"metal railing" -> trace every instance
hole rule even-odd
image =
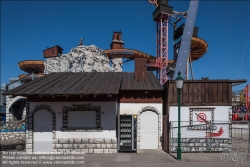
[[[35,74],[31,73],[32,74],[29,74],[26,76],[20,79],[14,81],[6,85],[5,90],[6,88],[6,91],[13,89],[20,86],[25,83],[31,80],[34,80],[40,77]]]
[[[181,134],[181,141],[180,145],[181,145],[182,152],[210,152],[227,150],[231,149],[232,135],[232,130],[231,126],[232,126],[231,122],[224,121],[218,122],[220,121],[205,123],[197,122],[193,121],[192,124],[188,121],[181,121],[181,128],[180,126]],[[174,122],[170,122],[170,152],[175,152],[177,151],[178,127],[178,123],[179,122],[175,121]]]
[[[7,122],[5,121],[1,121],[0,124],[0,151],[24,151],[25,149],[26,131],[25,123],[21,121],[11,121]]]
[[[0,121],[0,132],[25,132],[26,130],[26,126],[24,122],[15,121],[17,122],[9,121]]]
[[[235,138],[242,140],[248,140],[249,138],[249,128],[232,128],[232,137]]]
[[[243,151],[245,151],[250,152],[250,122],[248,121],[233,121],[232,124],[232,148],[236,150],[239,149]]]

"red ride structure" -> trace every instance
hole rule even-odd
[[[248,111],[249,109],[249,103],[250,99],[249,94],[250,84],[247,84],[245,88],[245,106]]]
[[[169,6],[168,5],[168,1],[166,0],[148,0],[149,3],[154,4],[155,4],[157,8],[156,9],[153,14],[153,18],[157,25],[156,28],[156,59],[150,61],[149,67],[154,68],[156,68],[156,76],[162,85],[168,80],[167,70],[168,62],[168,18],[170,14],[173,14],[173,8]]]
[[[151,60],[150,64],[148,65],[151,67],[157,68],[156,75],[158,79],[162,85],[168,80],[167,71],[166,71],[168,64],[168,15],[163,13],[161,13],[158,17],[156,21],[157,23],[156,42],[156,60]]]

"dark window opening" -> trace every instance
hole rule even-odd
[[[10,106],[9,111],[12,115],[13,113],[13,115],[17,120],[21,120],[23,115],[23,111],[26,105],[26,100],[27,99],[24,98],[20,99],[13,103],[11,107]]]

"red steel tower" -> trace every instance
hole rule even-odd
[[[168,1],[166,0],[157,0],[148,0],[149,3],[154,4],[157,6],[157,7],[153,14],[153,20],[156,21],[156,59],[151,61],[150,62],[149,67],[157,69],[156,70],[156,75],[158,79],[162,85],[168,80],[167,70],[168,62],[168,19],[169,15],[173,14],[173,8],[169,6],[168,5]]]
[[[245,105],[248,110],[249,108],[249,101],[250,99],[249,94],[250,84],[247,84],[245,88]]]

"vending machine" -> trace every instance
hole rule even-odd
[[[125,151],[137,151],[137,115],[120,115],[119,119],[118,128],[118,150],[122,152]]]

